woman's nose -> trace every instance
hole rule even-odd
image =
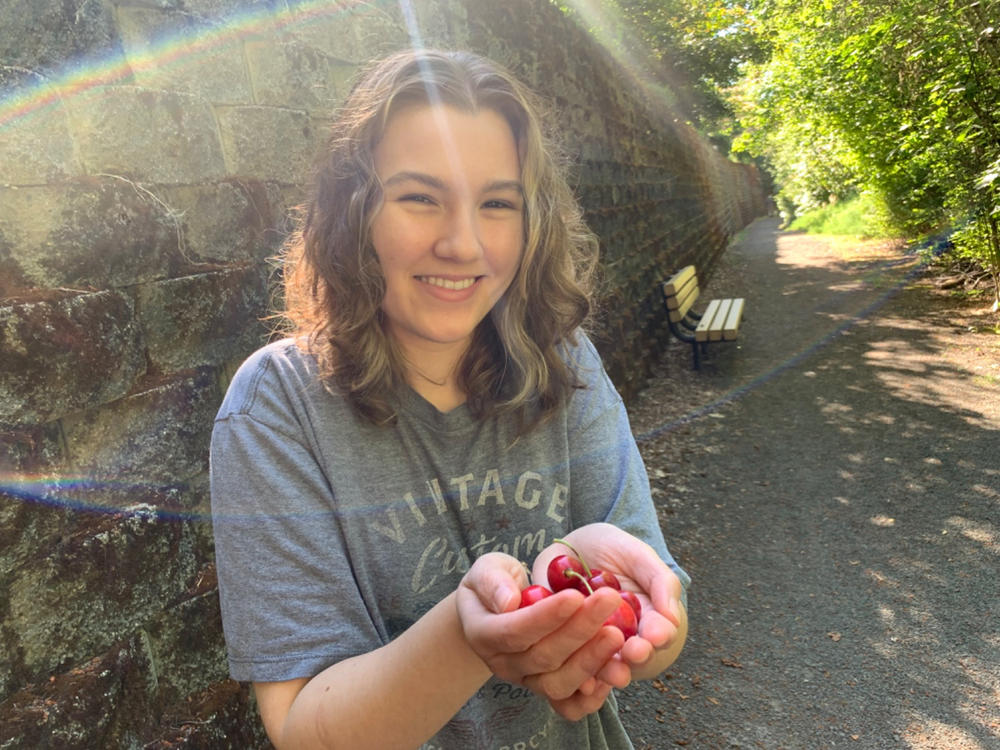
[[[483,253],[483,246],[477,219],[473,210],[463,208],[449,212],[435,247],[435,252],[438,256],[458,262],[469,262],[479,259]]]

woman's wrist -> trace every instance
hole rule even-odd
[[[464,658],[468,661],[470,670],[481,670],[483,674],[483,682],[489,679],[494,673],[484,658],[476,651],[465,632],[459,608],[459,598],[457,590],[446,597],[450,603],[449,608],[454,624],[454,641],[456,645],[463,653]]]

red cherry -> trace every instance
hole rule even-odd
[[[609,587],[621,591],[621,586],[616,576],[610,571],[604,571],[597,569],[592,569],[591,574],[588,581],[592,589],[597,589],[603,587]]]
[[[636,594],[630,591],[621,592],[621,597],[633,610],[637,620],[641,618],[641,613],[642,609],[641,604]]]
[[[531,605],[547,597],[552,595],[553,592],[541,585],[530,585],[521,591],[521,600],[519,608],[523,608]]]
[[[560,555],[553,559],[547,567],[547,578],[552,591],[557,592],[569,588],[574,588],[587,596],[588,592],[584,583],[586,578],[584,568],[580,561],[569,555]]]
[[[624,600],[615,612],[606,620],[604,624],[616,627],[622,632],[626,640],[632,636],[637,635],[638,631],[638,625],[635,612],[632,607]]]

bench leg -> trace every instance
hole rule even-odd
[[[693,369],[698,370],[700,369],[700,364],[699,347],[698,342],[692,340],[693,364]]]

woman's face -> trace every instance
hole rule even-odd
[[[444,105],[411,105],[393,114],[374,153],[375,169],[383,187],[383,202],[372,222],[372,240],[387,285],[383,306],[389,332],[409,356],[466,349],[473,332],[508,288],[518,267],[524,243],[524,209],[517,144],[506,120],[492,109],[473,114]]]

